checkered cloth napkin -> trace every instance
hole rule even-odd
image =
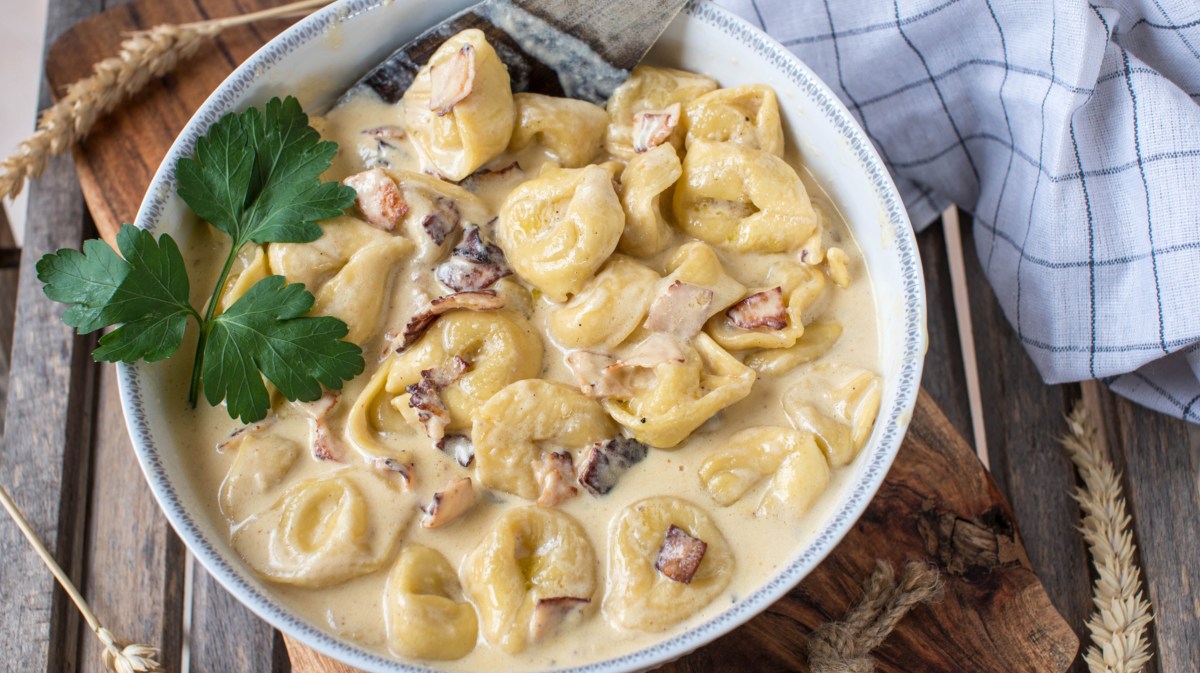
[[[1200,423],[1200,4],[1194,0],[1129,0],[1092,4],[1079,0],[717,0],[791,49],[830,85],[864,128],[892,172],[916,228],[927,226],[950,202],[974,213],[976,251],[1010,322],[1047,383],[1097,378],[1142,405]]]

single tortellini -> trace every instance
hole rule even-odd
[[[710,317],[729,307],[745,295],[746,289],[744,285],[727,273],[716,252],[709,246],[703,243],[694,241],[683,245],[670,256],[667,265],[668,276],[662,281],[661,286],[665,288],[678,280],[713,291],[706,318]]]
[[[515,109],[507,69],[479,29],[468,29],[457,34],[442,44],[418,73],[402,100],[406,129],[421,155],[440,176],[452,181],[460,181],[501,153],[508,146],[515,120]]]
[[[724,536],[706,512],[688,501],[673,497],[652,497],[631,504],[618,514],[610,528],[607,589],[603,603],[603,613],[612,622],[623,629],[652,632],[661,631],[693,615],[710,603],[727,587],[735,571],[735,557]],[[706,545],[698,564],[686,582],[673,579],[661,570],[668,537],[673,528]]]
[[[248,520],[234,531],[233,542],[236,549],[254,570],[269,580],[309,588],[332,586],[379,569],[391,558],[400,534],[411,518],[416,504],[413,498],[370,471],[362,468],[344,468],[325,476],[301,481],[289,487],[272,507]]]
[[[820,270],[804,264],[789,262],[775,262],[768,271],[763,287],[751,291],[748,296],[724,313],[711,317],[704,329],[718,344],[729,350],[791,348],[805,332],[805,320],[810,309],[822,296],[826,283],[825,276]]]
[[[696,142],[728,142],[763,151],[782,157],[784,150],[784,139],[777,98],[772,88],[762,84],[750,84],[711,92],[692,101],[685,107],[683,123],[686,129],[685,145],[688,149]]]
[[[627,339],[641,324],[656,293],[660,277],[653,270],[624,255],[613,255],[590,282],[564,306],[551,312],[548,328],[556,340],[568,349],[600,347],[610,351]]]
[[[636,256],[647,257],[657,254],[669,245],[674,236],[666,214],[670,204],[669,191],[682,174],[682,165],[674,148],[668,144],[663,144],[631,158],[620,176],[621,201],[625,214],[625,227],[618,244],[619,250]]]
[[[801,247],[818,231],[819,221],[803,184],[794,169],[782,159],[766,152],[730,143],[695,142],[689,149],[683,161],[683,174],[673,194],[673,211],[680,228],[686,233],[714,245],[740,252],[776,253],[793,251]]]
[[[612,175],[604,166],[593,165],[578,169],[552,169],[514,189],[501,207],[496,228],[496,237],[514,271],[523,279],[539,289],[551,300],[561,302],[580,291],[614,250],[624,228],[624,213],[613,186]]]
[[[401,237],[393,237],[361,249],[353,255],[335,276],[323,284],[316,293],[312,314],[337,317],[347,324],[349,330],[345,339],[355,344],[363,344],[375,336],[386,317],[390,300],[393,272],[401,261],[413,250],[413,243]]]
[[[608,113],[602,108],[586,101],[528,93],[518,93],[513,96],[516,108],[516,123],[509,146],[510,151],[519,151],[535,142],[541,144],[561,166],[572,168],[582,167],[592,162],[602,149],[604,135],[609,121]]]
[[[398,396],[388,392],[386,387],[390,372],[390,365],[396,356],[392,354],[372,375],[363,389],[359,392],[347,417],[345,433],[353,448],[368,461],[387,458],[404,459],[404,455],[395,451],[379,441],[379,436],[407,431],[410,427],[409,422],[396,403]]]
[[[461,587],[453,568],[440,552],[421,545],[407,544],[402,549],[389,575],[385,596],[385,620],[389,648],[398,655],[412,658],[436,660],[452,660],[464,657],[474,649],[477,641],[478,627],[475,608],[463,599]]]
[[[475,549],[466,556],[460,571],[466,591],[477,607],[485,640],[510,654],[520,653],[532,642],[553,632],[561,623],[586,611],[596,591],[596,557],[584,530],[572,517],[557,510],[529,506],[510,510],[497,519]]]
[[[807,511],[825,489],[829,481],[829,466],[810,433],[780,427],[760,426],[743,430],[728,438],[727,447],[709,455],[700,466],[698,473],[702,485],[714,500],[722,506],[732,505],[766,478],[771,477],[758,507],[758,514],[780,511],[797,517]]]
[[[371,226],[361,220],[348,216],[340,216],[320,223],[323,233],[321,237],[310,243],[272,243],[267,245],[267,256],[271,273],[284,275],[289,283],[301,283],[311,290],[315,289],[338,272],[357,251],[374,244],[389,241],[394,235]]]
[[[654,365],[639,369],[626,383],[633,394],[603,398],[602,403],[613,419],[627,428],[634,438],[651,446],[664,449],[675,447],[706,421],[720,411],[746,397],[750,392],[756,377],[755,372],[733,357],[703,333],[699,333],[689,345],[680,343],[679,356],[665,357]]]
[[[405,238],[375,228],[358,219],[342,216],[322,223],[323,235],[311,243],[272,243],[267,246],[266,256],[268,272],[283,275],[289,283],[302,283],[316,297],[312,314],[335,316],[347,324],[350,330],[347,339],[361,345],[377,334],[385,319],[390,298],[390,288],[400,261],[414,251],[413,243]],[[255,270],[249,266],[227,293],[242,289],[241,279]]]
[[[236,447],[236,454],[220,487],[218,500],[221,511],[231,523],[240,522],[251,513],[261,499],[268,496],[284,479],[291,470],[302,451],[300,445],[281,434],[267,430],[250,428],[243,431],[245,435],[230,443],[231,448]]]
[[[560,383],[537,379],[527,379],[512,383],[494,395],[475,413],[472,434],[475,450],[475,470],[479,481],[483,486],[504,491],[531,500],[538,499],[540,490],[534,464],[543,458],[544,453],[557,449],[576,451],[616,436],[617,428],[598,402],[587,397],[576,389]]]
[[[783,396],[783,408],[793,426],[800,430],[812,433],[831,465],[836,468],[846,465],[854,459],[869,437],[881,403],[882,383],[878,376],[867,370],[836,362],[820,362],[811,365],[797,376],[796,382]]]
[[[457,358],[464,359],[468,368],[455,380],[436,391],[449,416],[445,432],[461,432],[469,429],[477,410],[495,394],[511,382],[536,376],[542,371],[543,346],[540,338],[526,319],[512,311],[485,312],[458,310],[442,315],[415,345],[404,352],[390,356],[360,395],[350,415],[348,431],[353,442],[363,450],[374,452],[378,450],[373,439],[377,433],[398,432],[402,428],[401,419],[418,431],[424,427],[411,405],[407,387],[422,381],[422,371],[443,366]]]
[[[803,335],[789,348],[763,350],[752,353],[745,358],[744,363],[753,369],[761,376],[778,376],[804,364],[812,362],[825,355],[841,336],[843,329],[840,323],[832,319],[820,319],[806,325]]]
[[[697,97],[717,89],[717,82],[705,76],[679,70],[642,65],[638,65],[633,70],[629,78],[615,90],[606,105],[611,121],[606,134],[605,147],[610,154],[626,161],[634,156],[633,139],[634,116],[640,112],[666,109],[675,104],[685,105]],[[683,149],[683,130],[681,125],[671,131],[669,142],[678,149]]]

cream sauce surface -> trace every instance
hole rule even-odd
[[[626,654],[682,632],[713,617],[761,587],[809,541],[830,512],[824,499],[798,521],[754,514],[758,499],[752,494],[727,508],[716,505],[702,487],[696,472],[701,461],[737,430],[762,425],[791,427],[779,401],[791,384],[786,374],[779,378],[760,376],[747,397],[714,416],[674,450],[651,449],[647,458],[624,473],[611,493],[596,497],[583,492],[558,506],[584,527],[597,556],[599,589],[583,619],[514,656],[488,644],[481,633],[477,647],[463,659],[429,664],[449,670],[533,670],[558,665],[576,665]],[[628,505],[650,495],[680,496],[707,511],[728,541],[736,559],[737,571],[721,596],[694,615],[662,633],[639,633],[614,628],[600,612],[612,517]],[[421,528],[417,508],[455,476],[475,476],[472,468],[462,468],[416,428],[383,437],[383,444],[413,463],[414,481],[407,493],[400,488],[383,496],[400,531],[400,544],[418,543],[441,551],[456,568],[498,516],[510,506],[530,504],[516,496],[490,491],[460,520],[442,529]],[[221,407],[184,410],[180,395],[176,438],[200,493],[210,494],[208,516],[235,537],[238,549],[267,546],[270,527],[244,515],[271,507],[284,486],[241,501],[233,512],[224,510],[219,493],[237,451],[215,449],[237,426]],[[368,369],[346,385],[327,422],[349,465],[363,461],[343,437],[348,412],[392,346],[384,334],[400,332],[410,317],[432,297],[446,292],[430,284],[428,271],[453,243],[434,247],[420,230],[408,225],[401,233],[416,243],[416,252],[406,255],[388,286],[383,324],[363,346]],[[799,170],[824,226],[826,243],[848,251],[853,281],[845,291],[830,285],[821,315],[837,318],[845,332],[824,359],[878,371],[878,340],[870,278],[844,221],[813,176]],[[379,569],[333,586],[315,589],[268,583],[281,600],[313,623],[383,654],[388,654],[383,598],[390,562]],[[364,131],[385,126],[403,127],[400,109],[362,95],[314,124],[325,138],[338,142],[341,150],[325,178],[337,180],[375,165],[420,171],[420,159],[407,140],[382,143]],[[280,419],[269,431],[296,443],[302,449],[283,481],[288,484],[343,468],[344,464],[314,459],[309,448],[315,430],[306,413],[285,402],[276,405]],[[502,155],[487,165],[497,170],[517,161],[522,172],[513,178],[487,181],[475,191],[493,214],[521,177],[535,177],[549,156],[535,144],[519,153]],[[534,300],[531,319],[545,346],[542,378],[573,384],[573,377],[564,364],[564,350],[549,337],[546,326],[550,312],[559,306],[540,296]],[[763,277],[766,256],[719,253],[727,270],[751,288]],[[186,386],[187,358],[176,358],[169,365],[181,391]],[[848,478],[849,469],[834,469],[829,491]],[[663,275],[663,255],[646,263]],[[406,220],[420,222],[419,209]],[[676,231],[677,244],[688,240]]]

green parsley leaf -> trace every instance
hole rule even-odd
[[[174,354],[182,342],[188,317],[197,316],[189,301],[189,286],[182,256],[173,239],[165,233],[157,243],[151,234],[127,224],[119,231],[117,242],[124,260],[101,240],[85,241],[84,254],[66,249],[44,257],[37,264],[38,277],[45,283],[45,292],[52,300],[73,304],[64,315],[63,321],[84,333],[119,323],[126,324],[102,337],[93,358],[102,361],[157,361]]]
[[[287,284],[283,276],[274,275],[261,280],[224,312],[213,319],[205,348],[202,376],[206,399],[214,405],[225,399],[229,413],[247,423],[263,419],[270,406],[269,396],[262,379],[263,374],[290,400],[311,401],[321,397],[323,387],[340,390],[342,382],[360,374],[365,367],[360,347],[342,340],[349,330],[344,322],[331,317],[305,317],[315,299],[301,284]]]
[[[321,183],[320,176],[329,166],[337,151],[337,143],[321,141],[295,97],[269,100],[262,111],[252,107],[241,114],[230,113],[217,122],[197,144],[195,157],[180,159],[177,166],[178,193],[196,214],[230,236],[235,250],[250,242],[312,242],[323,233],[316,221],[338,216],[355,201],[354,189],[332,182]]]

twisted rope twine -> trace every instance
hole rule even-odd
[[[915,606],[942,597],[943,587],[937,570],[923,563],[911,562],[906,565],[898,583],[895,579],[895,571],[889,563],[877,559],[875,570],[864,585],[864,595],[858,604],[850,610],[842,621],[826,624],[815,631],[809,642],[809,663],[812,673],[872,673],[875,669],[875,662],[870,656],[870,652],[882,643],[904,616]]]

